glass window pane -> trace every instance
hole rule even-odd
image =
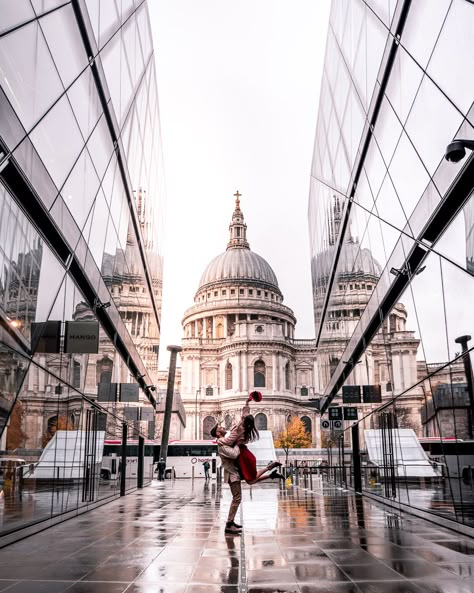
[[[53,180],[60,188],[69,173],[83,146],[83,140],[66,96],[64,96],[47,114],[30,135],[32,141]]]
[[[396,191],[405,213],[408,218],[414,209],[430,180],[427,172],[414,149],[406,134],[402,134],[390,166],[389,172]]]
[[[97,193],[99,185],[99,181],[89,154],[87,150],[83,150],[71,173],[65,183],[61,193],[65,203],[73,216],[79,228],[82,229],[86,219],[89,215],[90,210]]]
[[[29,131],[32,127],[60,95],[63,88],[38,24],[36,21],[10,34],[0,38],[0,82],[3,90],[13,106],[24,127]]]
[[[67,94],[69,98],[72,108],[84,138],[87,139],[95,126],[102,112],[102,110],[97,90],[91,70],[87,69],[75,82],[69,90]]]
[[[16,0],[13,2],[10,0],[0,0],[0,12],[1,16],[0,25],[0,32],[2,32],[19,25],[36,17],[35,16],[30,1],[31,0]]]
[[[422,80],[423,72],[420,68],[407,52],[401,47],[399,47],[388,83],[386,93],[392,107],[403,124],[406,120],[411,109],[414,99]]]
[[[410,14],[405,26],[401,39],[401,43],[422,67],[425,68],[431,54],[452,0],[436,0],[436,3],[429,0],[418,0],[410,5]],[[422,26],[423,34],[420,36],[420,26]]]
[[[86,51],[80,35],[76,19],[71,5],[69,4],[45,16],[40,20],[40,24],[43,31],[58,71],[65,87],[68,87],[71,83],[88,64],[88,59]],[[61,31],[61,35],[58,35],[58,31]]]
[[[419,89],[411,112],[407,120],[405,129],[421,158],[431,176],[444,158],[445,149],[447,145],[455,135],[464,118],[453,106],[426,75]],[[442,125],[432,125],[437,121],[442,122]]]
[[[467,2],[456,1],[452,3],[431,59],[428,65],[428,72],[453,101],[462,112],[466,114],[472,103],[474,95],[474,70],[472,66],[472,47],[474,36],[474,18],[472,5]]]

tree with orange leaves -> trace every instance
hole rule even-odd
[[[311,447],[312,442],[311,435],[306,430],[306,428],[302,420],[295,416],[287,425],[286,429],[280,432],[277,436],[274,442],[276,448],[280,448],[284,450],[288,462],[288,455],[289,449],[295,448],[298,449]]]

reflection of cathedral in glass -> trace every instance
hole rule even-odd
[[[378,282],[384,282],[381,278],[382,268],[372,255],[370,249],[362,247],[357,237],[353,237],[349,227],[342,243],[336,274],[322,327],[317,355],[319,373],[318,378],[318,393],[323,393],[343,355],[349,340],[356,330],[361,317],[371,298]],[[377,334],[359,361],[354,361],[354,368],[344,384],[349,385],[380,385],[383,398],[390,398],[416,383],[416,358],[419,341],[406,327],[407,311],[403,303],[397,303]],[[339,238],[342,210],[339,196],[334,195],[330,201],[327,219],[327,247],[315,257],[312,264],[315,314],[315,320],[320,319],[324,307],[328,283],[336,246]],[[419,431],[419,410],[422,395],[419,389],[414,388],[404,395],[400,405],[409,407],[409,425]]]

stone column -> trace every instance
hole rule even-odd
[[[217,338],[216,331],[216,317],[214,316],[212,316],[212,338],[215,339]]]
[[[238,375],[237,373],[238,379],[238,383],[236,387],[237,387],[238,391],[242,391],[242,356],[241,352],[238,352],[237,357],[237,361]]]
[[[412,386],[413,384],[411,377],[410,353],[408,349],[402,352],[403,368],[403,372],[405,384],[404,387],[406,389]]]
[[[272,353],[272,390],[275,394],[278,388],[277,385],[277,367],[276,369],[277,361],[277,357],[276,353]]]
[[[194,384],[193,389],[194,391],[200,388],[201,387],[200,366],[199,364],[200,360],[200,356],[198,355],[196,356],[195,356],[193,361],[194,373]]]
[[[391,355],[392,359],[393,384],[393,388],[394,394],[399,393],[402,389],[402,370],[400,362],[401,354],[397,352],[392,351]]]
[[[238,389],[239,379],[239,375],[240,371],[238,367],[238,357],[239,356],[235,355],[234,356],[231,360],[232,368],[232,387],[233,391]]]
[[[244,392],[248,392],[248,357],[247,352],[242,352],[241,362],[242,364],[242,388]]]
[[[224,336],[222,337],[227,338],[228,334],[228,316],[226,315],[224,315],[223,332]]]
[[[313,371],[312,384],[314,388],[314,393],[319,393],[320,391],[319,370],[318,365],[316,357],[313,362]]]

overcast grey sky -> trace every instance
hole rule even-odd
[[[160,107],[167,195],[165,266],[160,368],[168,366],[167,345],[181,342],[181,321],[185,310],[192,305],[201,275],[210,259],[225,251],[236,189],[242,194],[241,205],[247,224],[250,247],[269,262],[276,274],[287,305],[293,309],[298,320],[296,334],[300,338],[314,337],[307,216],[308,189],[330,4],[329,0],[257,0],[242,0],[235,2],[224,0],[148,0],[154,40]]]

